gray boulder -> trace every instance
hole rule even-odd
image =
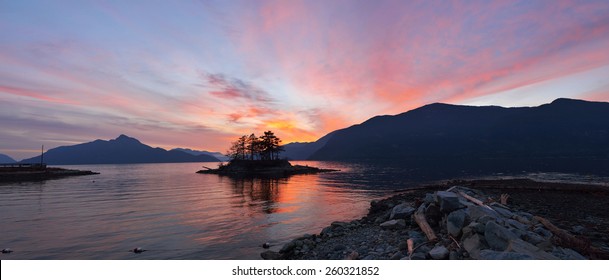
[[[555,247],[553,251],[552,250],[552,254],[560,259],[565,260],[584,260],[588,259],[586,258],[577,252],[569,248]]]
[[[493,219],[500,219],[500,217],[498,213],[486,207],[478,206],[479,205],[474,205],[472,206],[468,206],[467,209],[468,214],[472,221],[477,221],[485,217],[487,217]]]
[[[390,220],[397,219],[409,219],[412,214],[417,210],[409,205],[411,204],[405,203],[403,203],[393,207],[389,218]]]
[[[480,251],[486,248],[486,246],[484,243],[484,237],[478,234],[473,234],[473,235],[467,238],[462,242],[463,246],[464,249],[468,252],[471,257],[475,259],[479,259],[480,257]]]
[[[497,224],[491,220],[490,222],[486,223],[484,236],[487,243],[491,249],[500,251],[504,251],[508,246],[510,240],[518,239],[520,238],[506,228]]]
[[[487,260],[532,260],[535,259],[531,256],[526,254],[513,252],[504,252],[489,250],[482,250],[480,253],[480,259]]]
[[[471,228],[475,233],[483,234],[485,230],[485,224],[480,223],[476,222],[471,222],[467,227]]]
[[[390,215],[390,211],[388,211],[382,215],[378,216],[375,220],[374,222],[377,224],[379,224],[383,222],[388,220]]]
[[[527,231],[520,230],[515,228],[508,228],[508,230],[515,234],[518,238],[523,239],[526,235]]]
[[[332,227],[330,226],[323,228],[321,232],[320,231],[320,235],[324,236],[331,235],[332,233]]]
[[[554,246],[551,241],[552,240],[546,240],[537,244],[534,245],[544,251],[548,252],[552,252],[550,251],[554,250]]]
[[[513,212],[511,211],[507,208],[502,205],[497,203],[493,203],[490,207],[496,212],[506,218],[512,218],[512,216],[514,216]]]
[[[533,258],[539,260],[556,260],[560,258],[548,253],[536,246],[526,242],[520,239],[514,239],[509,241],[506,251],[520,253],[529,255]]]
[[[279,252],[281,253],[285,253],[291,251],[297,247],[298,247],[298,245],[297,240],[293,240],[287,243],[281,248]],[[301,242],[302,244],[302,241]]]
[[[425,203],[429,204],[434,202],[435,200],[434,194],[430,193],[426,193],[425,195],[424,202]]]
[[[425,253],[421,252],[416,252],[412,254],[411,259],[414,260],[425,260],[426,258],[426,257]]]
[[[452,192],[443,191],[440,191],[436,192],[436,202],[439,204],[441,212],[448,213],[458,209],[463,208],[463,207],[460,202],[459,199],[458,195]]]
[[[537,245],[547,240],[545,239],[541,236],[540,235],[530,231],[527,231],[525,235],[521,238],[524,240],[534,245]]]
[[[277,252],[269,250],[262,252],[261,255],[262,259],[267,260],[277,260],[281,258],[281,254]]]
[[[460,210],[454,211],[449,214],[447,218],[447,230],[452,236],[457,237],[461,234],[461,231],[466,221],[466,211],[462,209]]]
[[[474,206],[475,204],[460,196],[459,195],[459,200],[462,206],[465,207]]]
[[[515,213],[517,214],[516,215],[520,216],[524,218],[525,218],[530,221],[533,220],[533,215],[527,212],[519,211]]]
[[[511,219],[506,219],[505,221],[505,225],[508,226],[515,228],[519,230],[524,231],[528,230],[528,228],[526,225],[519,222],[515,220]]]
[[[406,223],[405,220],[401,219],[393,219],[395,220],[390,220],[380,224],[380,227],[384,229],[395,229],[404,228],[406,227]]]
[[[552,232],[548,230],[541,226],[539,226],[534,229],[534,231],[535,233],[547,239],[551,238],[553,236]]]
[[[442,246],[439,246],[435,247],[429,251],[429,254],[432,259],[438,260],[445,259],[447,258],[449,254],[449,250],[446,247]]]
[[[447,191],[458,193],[458,192],[462,192],[470,196],[474,197],[478,197],[483,195],[483,193],[481,191],[474,189],[462,186],[454,186],[450,188]]]
[[[530,219],[525,216],[520,215],[516,214],[518,215],[514,215],[512,218],[521,223],[526,225],[530,225],[532,224],[531,219]]]

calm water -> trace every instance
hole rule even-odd
[[[15,253],[0,255],[1,259],[259,259],[262,243],[269,242],[274,245],[271,249],[278,250],[286,242],[305,233],[317,233],[333,221],[346,221],[361,217],[367,212],[370,200],[391,195],[396,190],[430,179],[424,177],[413,180],[416,170],[355,164],[319,162],[301,162],[313,166],[341,169],[341,172],[315,175],[300,175],[278,180],[239,180],[213,175],[195,174],[201,165],[216,167],[216,163],[152,164],[72,166],[66,168],[98,171],[100,175],[74,177],[55,180],[0,185],[0,247],[13,249]],[[571,182],[578,178],[564,173],[560,176],[536,173],[531,175],[537,179],[567,178]],[[151,250],[138,255],[128,252],[136,246]],[[583,178],[591,183],[599,178]]]
[[[371,199],[386,196],[388,190],[366,190],[367,180],[355,177],[347,184],[343,182],[352,174],[361,172],[362,166],[331,163],[307,162],[303,164],[344,170],[341,174],[302,175],[276,180],[237,180],[215,175],[195,174],[202,164],[214,168],[216,163],[152,164],[72,166],[65,167],[98,171],[100,175],[73,177],[56,180],[0,185],[0,247],[15,250],[11,255],[0,255],[3,259],[258,259],[264,242],[276,244],[273,249],[278,250],[283,243],[305,233],[316,233],[333,221],[358,218],[366,213]],[[151,250],[137,255],[127,251],[136,246]]]

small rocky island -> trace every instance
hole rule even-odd
[[[197,171],[197,173],[204,174],[215,174],[227,176],[246,177],[264,176],[267,177],[278,177],[295,175],[300,174],[313,174],[326,172],[339,171],[331,169],[324,169],[313,167],[298,165],[292,165],[288,160],[279,158],[280,153],[284,148],[280,145],[281,141],[272,131],[266,131],[263,136],[257,137],[252,133],[250,136],[244,135],[233,142],[227,154],[232,159],[226,164],[222,164],[216,169],[206,169]]]
[[[292,165],[288,160],[258,160],[254,161],[248,160],[233,160],[226,164],[222,164],[216,169],[206,169],[197,171],[197,173],[204,174],[215,174],[227,176],[247,177],[254,176],[262,176],[275,177],[288,176],[302,174],[313,174],[326,172],[339,171],[332,169],[324,169],[313,167],[298,165]]]

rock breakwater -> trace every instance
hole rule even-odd
[[[368,215],[360,219],[348,222],[335,222],[325,228],[318,234],[307,234],[286,244],[278,251],[267,250],[260,255],[265,259],[327,259],[400,260],[449,259],[453,260],[470,259],[513,260],[581,260],[591,258],[608,258],[608,248],[598,248],[593,246],[584,238],[570,233],[555,226],[545,218],[506,205],[507,195],[497,199],[503,203],[496,202],[480,190],[462,186],[455,186],[450,188],[426,193],[417,197],[397,196],[380,201],[372,201]]]
[[[84,170],[75,170],[59,168],[50,167],[48,168],[37,169],[19,168],[5,168],[0,170],[0,183],[26,182],[29,181],[39,181],[62,178],[72,176],[96,175],[100,173]]]

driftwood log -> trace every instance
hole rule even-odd
[[[589,240],[575,237],[566,231],[557,227],[548,220],[539,216],[534,216],[534,219],[538,221],[554,234],[558,244],[557,245],[570,248],[582,253],[590,255],[591,258],[604,259],[609,259],[609,252],[600,249],[595,247],[591,246]]]
[[[436,241],[437,237],[435,233],[428,223],[426,219],[425,212],[425,206],[423,203],[417,210],[413,215],[415,221],[424,233],[429,241]]]
[[[490,206],[486,205],[481,201],[476,198],[473,197],[461,191],[459,191],[458,194],[477,205],[484,207],[490,210],[495,211]]]
[[[421,247],[427,244],[432,243],[432,241],[429,241],[423,242],[419,244],[415,247],[414,244],[414,240],[410,238],[408,239],[407,240],[407,247],[408,255],[409,259],[412,259],[412,257],[415,251]]]
[[[459,243],[453,236],[449,234],[448,236],[454,243],[460,250],[461,248],[461,247]]]
[[[509,194],[504,193],[500,195],[500,203],[503,205],[507,205],[507,202],[510,197]]]
[[[409,238],[407,241],[407,247],[409,256],[411,257],[414,251],[414,243],[413,239]]]

